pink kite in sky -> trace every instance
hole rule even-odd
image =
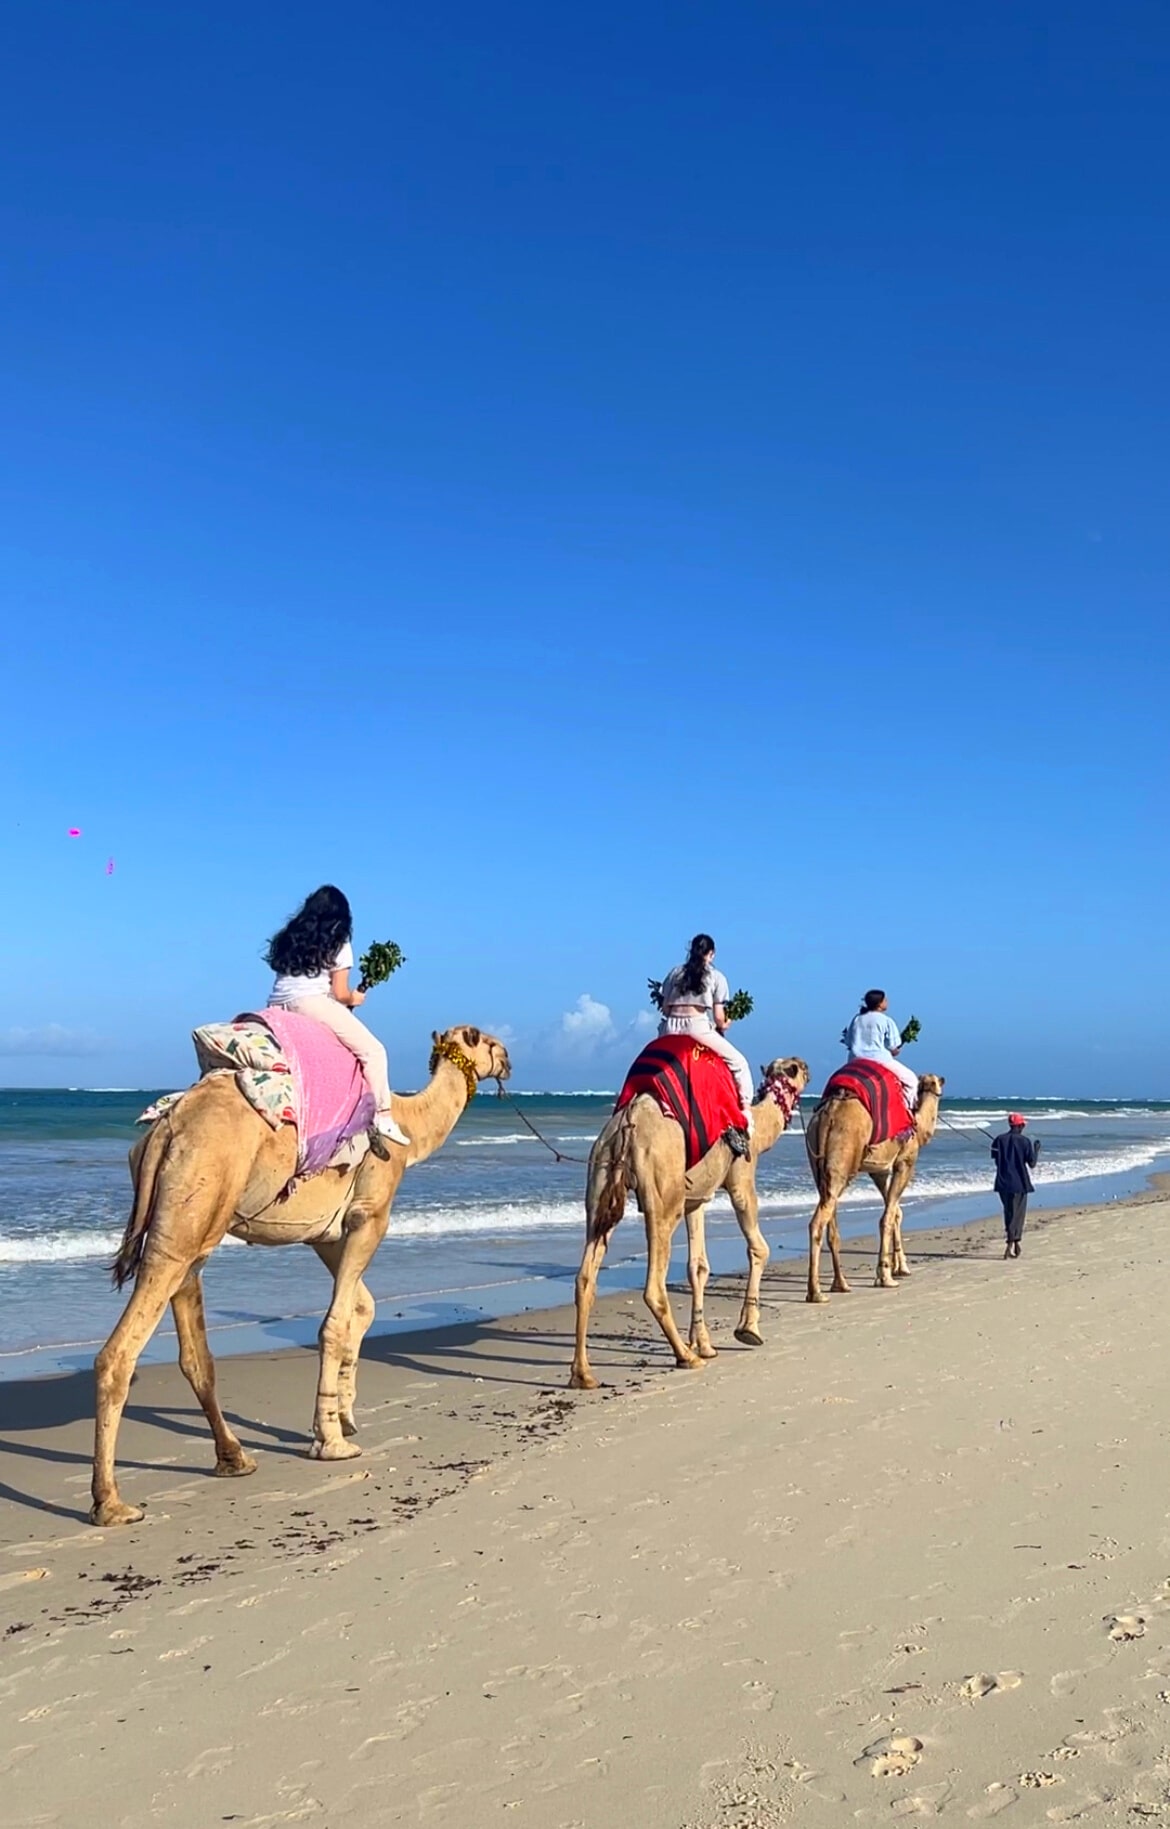
[[[79,838],[82,834],[80,828],[69,828],[67,835],[72,838]]]
[[[112,857],[107,860],[106,871],[107,876],[111,876],[114,874],[115,866],[115,861]]]

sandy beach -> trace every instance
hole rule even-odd
[[[224,1407],[262,1463],[251,1480],[216,1482],[203,1420],[175,1367],[148,1366],[135,1381],[122,1438],[123,1494],[150,1507],[144,1524],[116,1533],[86,1526],[91,1403],[88,1376],[2,1385],[0,1617],[4,1821],[15,1825],[252,1825],[508,1824],[585,1829],[626,1822],[663,1829],[750,1829],[926,1818],[1044,1822],[1170,1820],[1170,1535],[1163,1468],[1170,1425],[1170,1380],[1149,1319],[1170,1287],[1165,1191],[1122,1204],[1034,1215],[1020,1262],[1004,1264],[998,1220],[912,1238],[913,1281],[890,1293],[873,1289],[871,1244],[849,1247],[854,1294],[806,1307],[801,1261],[786,1252],[766,1283],[765,1348],[740,1349],[731,1337],[739,1281],[712,1285],[707,1309],[721,1357],[702,1373],[676,1373],[639,1298],[603,1298],[592,1335],[602,1392],[567,1392],[571,1310],[370,1344],[359,1391],[364,1459],[330,1468],[303,1456],[316,1366],[305,1350],[220,1362]]]

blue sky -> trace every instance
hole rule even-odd
[[[924,1023],[915,1059],[967,1093],[1170,1094],[1164,1047],[1170,419],[1170,249],[1166,204],[1170,21],[1157,5],[938,4],[481,6],[84,6],[43,1],[9,10],[1,93],[4,388],[0,568],[5,633],[1,1083],[155,1085],[188,1078],[190,1027],[262,999],[264,939],[321,879],[347,888],[363,942],[397,937],[409,966],[365,1007],[402,1085],[420,1076],[431,1028],[468,1020],[510,1030],[519,1086],[613,1086],[632,1049],[645,988],[703,927],[758,1009],[738,1038],[754,1059],[794,1050],[827,1071],[839,1029],[871,982]]]

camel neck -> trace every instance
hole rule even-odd
[[[419,1094],[394,1096],[394,1115],[411,1139],[410,1163],[418,1162],[432,1155],[446,1140],[468,1102],[467,1087],[462,1071],[450,1061],[441,1058],[428,1085]]]

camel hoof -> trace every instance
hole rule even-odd
[[[145,1515],[144,1509],[128,1505],[118,1500],[108,1500],[92,1507],[89,1516],[92,1525],[102,1527],[113,1527],[127,1525],[141,1521]]]
[[[217,1460],[214,1471],[216,1477],[226,1478],[231,1477],[244,1477],[256,1472],[258,1464],[256,1459],[245,1453],[241,1453],[235,1460]]]
[[[875,1286],[879,1288],[896,1288],[895,1280],[892,1274],[888,1274],[884,1276],[879,1274],[875,1281]]]
[[[694,1348],[695,1353],[704,1361],[709,1361],[717,1357],[717,1350],[709,1341]]]
[[[762,1346],[764,1343],[762,1335],[755,1329],[745,1326],[734,1329],[734,1338],[743,1345],[754,1346]]]
[[[335,1441],[314,1441],[309,1448],[309,1458],[327,1461],[341,1461],[359,1457],[362,1452],[360,1445],[339,1439]]]
[[[903,1265],[896,1268],[894,1273],[897,1278],[904,1278],[913,1274],[909,1265]]]
[[[805,1299],[807,1303],[816,1304],[827,1303],[829,1299],[828,1295],[822,1291],[818,1291],[807,1294]]]
[[[690,1353],[683,1357],[676,1357],[676,1369],[698,1370],[704,1367],[705,1361],[698,1354]]]
[[[348,1438],[354,1436],[358,1433],[358,1427],[352,1415],[344,1415],[339,1418],[342,1435]]]
[[[579,1371],[575,1369],[571,1372],[567,1387],[574,1390],[595,1390],[599,1388],[599,1381],[588,1371]]]
[[[851,1293],[851,1286],[846,1282],[841,1282],[834,1282],[831,1286],[832,1293],[839,1294]]]

